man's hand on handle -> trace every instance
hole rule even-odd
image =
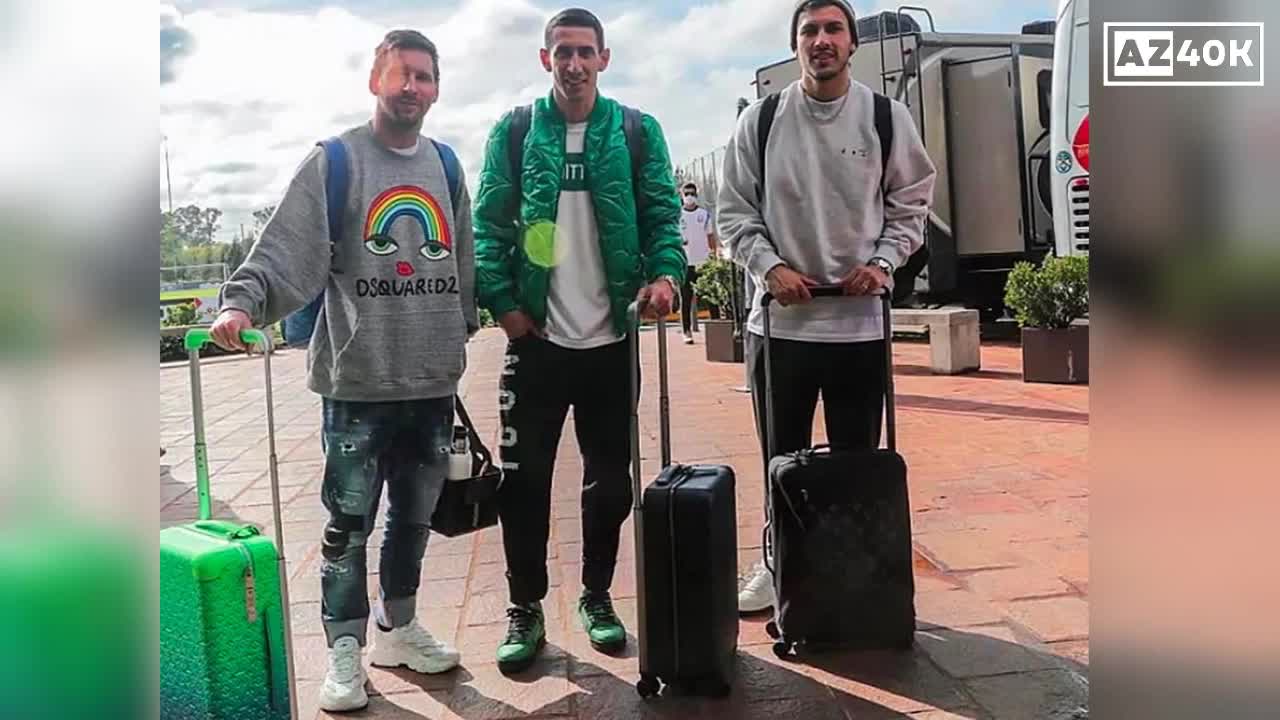
[[[873,265],[864,265],[856,268],[842,279],[839,284],[844,287],[845,294],[856,296],[878,294],[881,289],[886,287],[889,281],[889,277],[880,267]]]
[[[499,317],[498,322],[510,340],[515,340],[528,335],[535,337],[542,337],[542,333],[527,313],[520,310],[512,310]]]
[[[636,299],[640,304],[640,309],[643,316],[650,319],[667,316],[671,312],[674,305],[675,291],[674,283],[665,278],[661,278],[641,289]]]
[[[225,308],[217,317],[210,330],[212,340],[220,347],[226,350],[232,350],[249,351],[248,347],[241,339],[240,334],[242,330],[253,329],[252,319],[246,312],[233,308]]]
[[[767,289],[777,302],[784,307],[795,304],[804,304],[813,300],[808,288],[819,284],[814,280],[784,265],[777,265],[767,273],[766,278]]]

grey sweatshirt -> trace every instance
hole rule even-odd
[[[936,173],[905,105],[895,101],[891,103],[894,132],[885,179],[888,191],[882,194],[880,146],[874,125],[872,90],[854,80],[847,98],[824,103],[805,97],[798,80],[782,90],[767,146],[767,183],[761,203],[757,138],[761,102],[744,109],[726,149],[718,200],[718,232],[730,249],[735,263],[750,271],[756,284],[747,329],[758,335],[763,334],[760,303],[765,287],[764,276],[774,267],[782,263],[820,283],[834,283],[878,255],[898,268],[921,244]],[[804,306],[771,306],[771,330],[774,337],[817,342],[855,342],[879,339],[884,335],[878,298],[818,299]]]
[[[437,398],[453,395],[465,367],[465,342],[478,327],[474,290],[474,249],[470,201],[464,178],[460,178],[459,207],[453,207],[441,159],[432,143],[423,137],[411,157],[398,154],[376,141],[369,124],[346,131],[341,137],[348,150],[350,178],[341,239],[331,253],[325,191],[326,164],[323,149],[316,147],[298,169],[278,207],[245,260],[221,289],[221,306],[242,309],[259,325],[268,325],[301,308],[324,291],[325,298],[308,351],[309,387],[320,395],[338,400],[381,401]]]

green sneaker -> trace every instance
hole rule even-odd
[[[535,661],[546,640],[544,616],[540,603],[516,604],[506,610],[509,622],[507,635],[497,651],[497,661],[500,672],[507,673],[517,673],[529,668]]]
[[[579,600],[578,609],[579,616],[593,648],[600,652],[613,653],[621,651],[627,642],[625,628],[615,612],[608,592],[595,592],[585,591]]]

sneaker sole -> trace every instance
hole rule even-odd
[[[405,657],[386,653],[380,654],[374,651],[370,655],[370,664],[382,668],[388,668],[405,667],[418,673],[430,675],[447,673],[460,666],[460,658],[458,661],[440,662],[434,663],[426,661],[419,657]]]
[[[534,665],[546,643],[545,634],[538,642],[536,649],[530,657],[525,659],[510,661],[505,661],[499,660],[497,664],[500,672],[504,674],[513,674],[522,672],[528,669]]]
[[[337,701],[325,702],[325,698],[321,697],[319,704],[320,709],[326,712],[341,713],[360,711],[368,707],[369,703],[369,698],[366,690],[354,699],[343,702]]]
[[[607,654],[615,654],[624,650],[626,646],[626,640],[625,636],[622,640],[610,643],[601,643],[589,638],[589,642],[592,648],[599,652]]]

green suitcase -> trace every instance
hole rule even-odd
[[[200,376],[199,350],[211,340],[207,328],[189,330],[184,343],[190,358],[199,521],[160,531],[160,711],[164,720],[282,720],[295,717],[297,703],[290,640],[286,563],[284,559],[271,387],[271,340],[257,329],[243,332],[243,341],[261,346],[265,367],[270,479],[274,512],[275,542],[261,535],[258,527],[212,519]]]

